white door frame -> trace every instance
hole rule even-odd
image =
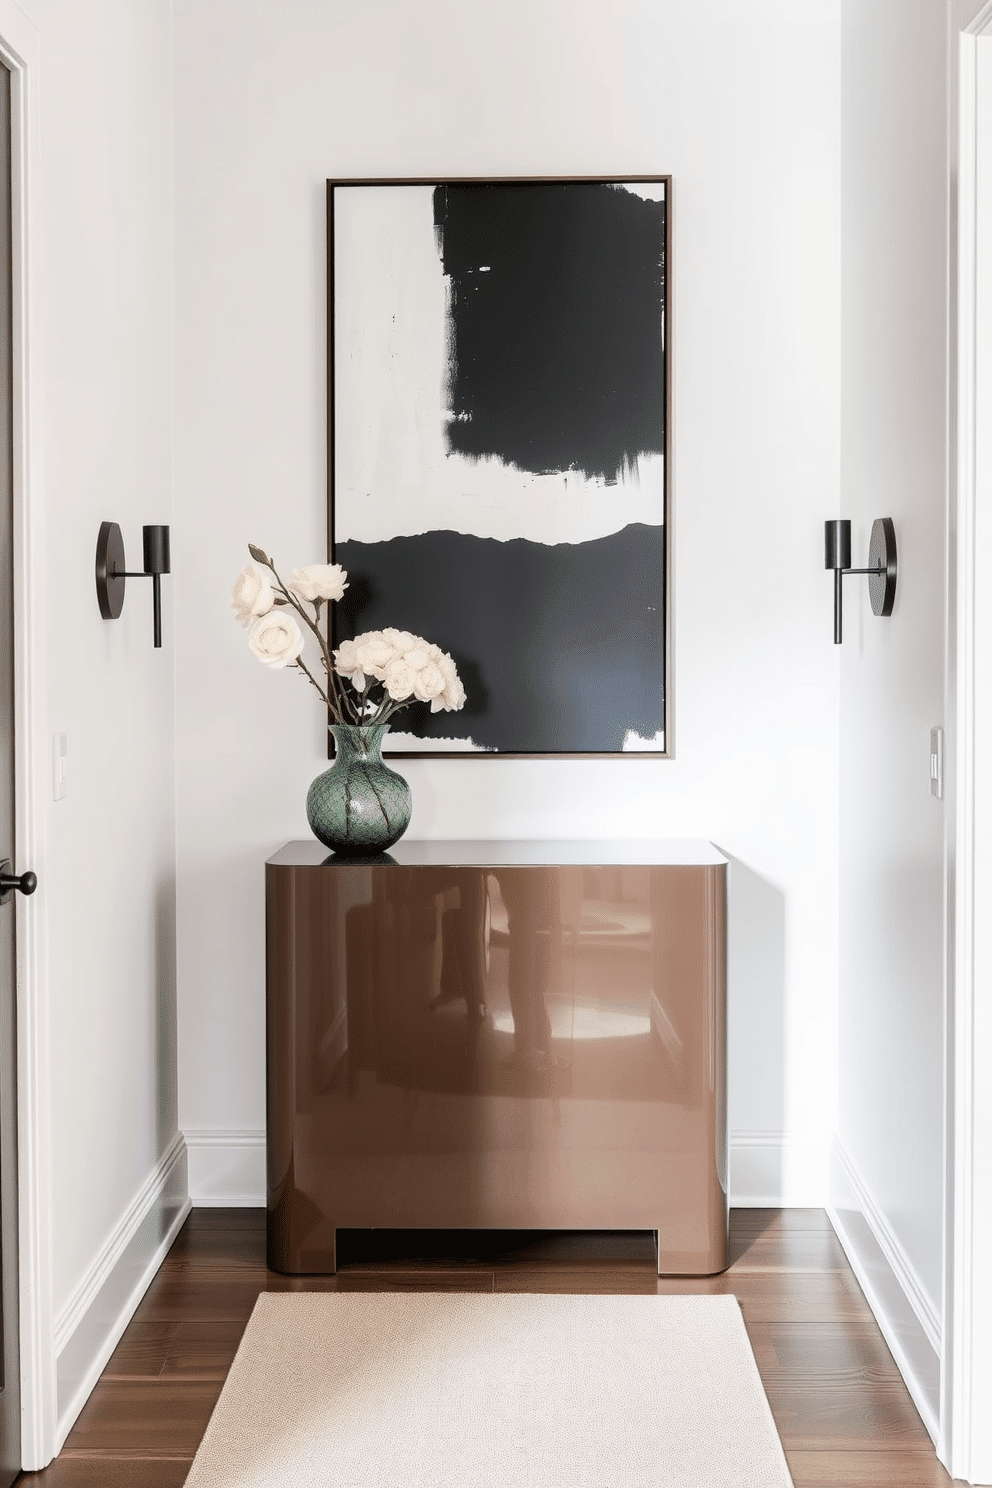
[[[45,704],[43,510],[38,408],[40,333],[35,279],[36,243],[32,219],[40,141],[38,114],[40,39],[36,28],[16,0],[0,0],[0,55],[11,73],[12,115],[13,500],[15,695],[15,866],[38,872],[39,892],[29,900],[15,895],[17,951],[16,983],[22,1463],[27,1469],[44,1467],[53,1455],[56,1425],[56,1375],[51,1318],[51,1231],[49,1066],[46,983],[44,978],[46,805],[48,784]]]
[[[947,717],[955,722],[953,818],[948,846],[949,962],[947,1017],[947,1129],[940,1458],[953,1476],[972,1483],[992,1483],[992,1270],[989,1259],[992,1230],[992,711],[992,0],[954,0],[950,8],[949,77],[950,229],[950,432],[949,591],[951,598]]]

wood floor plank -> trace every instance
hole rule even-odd
[[[573,1283],[584,1288],[598,1277],[621,1282],[629,1278],[641,1293],[645,1290],[667,1294],[736,1295],[746,1318],[755,1322],[808,1324],[839,1322],[843,1324],[874,1323],[866,1302],[851,1274],[814,1273],[805,1276],[788,1273],[743,1273],[696,1277],[655,1276],[653,1269],[626,1267],[601,1268],[570,1265],[551,1267],[547,1265],[498,1270],[495,1289],[506,1291],[567,1291]]]
[[[258,1268],[235,1268],[229,1273],[212,1266],[207,1274],[185,1270],[179,1274],[159,1272],[134,1316],[139,1323],[187,1322],[247,1323],[260,1292],[331,1291],[445,1290],[492,1291],[491,1270],[443,1269],[404,1272],[398,1270],[324,1276],[284,1276]]]
[[[933,1451],[908,1452],[900,1450],[819,1451],[785,1449],[795,1488],[951,1488],[952,1480],[938,1462]]]
[[[932,1453],[932,1443],[904,1386],[891,1384],[862,1386],[858,1390],[820,1385],[814,1392],[807,1387],[767,1381],[764,1388],[784,1447],[809,1451],[908,1450]]]
[[[63,1450],[64,1457],[124,1457],[193,1458],[221,1389],[221,1381],[121,1380],[100,1378],[72,1430]]]
[[[169,1275],[164,1268],[153,1280],[135,1313],[133,1323],[181,1323],[189,1321],[247,1322],[261,1288],[254,1274],[213,1273],[210,1278],[182,1275]]]
[[[813,1208],[735,1208],[730,1211],[731,1227],[733,1233],[777,1233],[802,1231],[809,1232],[834,1233],[825,1210]]]
[[[201,1323],[188,1322],[180,1325],[177,1336],[163,1361],[162,1376],[174,1379],[225,1379],[244,1333],[244,1325],[240,1323],[223,1323],[210,1321]]]
[[[193,1207],[184,1224],[184,1231],[191,1233],[208,1232],[218,1230],[252,1230],[264,1233],[266,1228],[267,1212],[264,1206],[258,1207],[201,1207]]]
[[[747,1328],[763,1382],[792,1383],[812,1388],[843,1386],[852,1388],[876,1384],[901,1384],[901,1376],[874,1320],[867,1322],[786,1323],[782,1322],[748,1322]]]
[[[40,1472],[20,1474],[15,1488],[183,1488],[190,1468],[190,1461],[182,1459],[127,1459],[115,1460],[107,1458],[83,1459],[60,1457]]]
[[[693,1291],[710,1295],[735,1295],[740,1303],[746,1321],[810,1323],[838,1321],[849,1322],[871,1322],[873,1318],[863,1294],[851,1272],[800,1273],[749,1273],[745,1272],[706,1278],[686,1278],[664,1277],[658,1279],[658,1292],[681,1294]]]
[[[155,1377],[160,1374],[182,1327],[180,1322],[148,1322],[132,1324],[109,1360],[104,1372],[104,1377]]]
[[[184,1227],[174,1243],[164,1264],[171,1270],[180,1270],[185,1266],[193,1265],[199,1269],[215,1265],[228,1269],[244,1265],[264,1267],[266,1262],[266,1238],[264,1230],[244,1227],[228,1230],[213,1227],[198,1231]]]
[[[765,1232],[759,1235],[737,1232],[732,1233],[729,1246],[730,1264],[728,1270],[735,1273],[747,1271],[840,1271],[848,1269],[848,1262],[842,1247],[832,1232],[787,1230],[774,1233]]]
[[[872,1316],[864,1298],[852,1276],[844,1273],[778,1274],[724,1274],[713,1277],[659,1277],[643,1268],[553,1266],[545,1265],[496,1270],[495,1291],[524,1293],[617,1292],[680,1295],[736,1295],[746,1322],[812,1323],[838,1321],[868,1322]]]

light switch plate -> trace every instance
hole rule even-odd
[[[53,737],[53,799],[57,801],[66,798],[68,793],[68,766],[67,733],[55,733]]]
[[[932,727],[930,733],[930,790],[932,795],[939,799],[943,799],[943,729],[939,727]]]

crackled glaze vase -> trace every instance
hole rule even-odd
[[[340,856],[361,856],[384,852],[401,837],[409,824],[413,806],[408,782],[382,760],[381,749],[389,724],[366,725],[332,725],[330,731],[335,741],[335,758],[332,766],[313,781],[307,795],[306,809],[310,828],[319,841]]]

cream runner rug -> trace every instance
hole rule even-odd
[[[191,1470],[185,1488],[791,1488],[791,1481],[737,1303],[729,1296],[583,1296],[440,1293],[261,1294]]]

